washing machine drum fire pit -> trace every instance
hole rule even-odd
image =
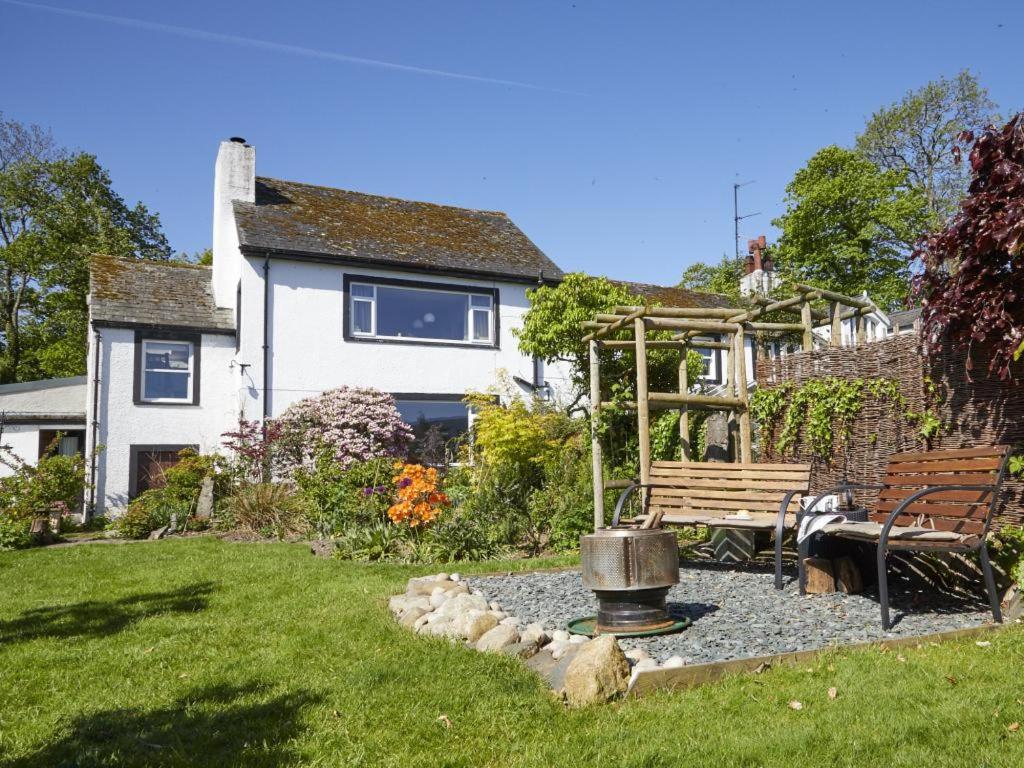
[[[659,529],[638,529],[612,528],[581,536],[581,559],[583,584],[594,592],[598,602],[598,613],[595,619],[579,619],[570,626],[570,630],[586,634],[646,635],[674,631],[685,627],[688,621],[676,621],[667,613],[665,601],[669,589],[679,581],[679,553],[677,539],[672,532]]]

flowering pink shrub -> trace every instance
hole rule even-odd
[[[240,478],[250,482],[261,482],[265,468],[274,469],[276,448],[282,437],[282,426],[276,421],[268,421],[265,433],[262,424],[259,420],[249,420],[241,419],[236,430],[222,433],[222,445],[230,451],[232,459],[232,467]]]
[[[317,454],[322,451],[329,451],[345,469],[353,463],[380,457],[405,458],[413,438],[412,428],[403,422],[391,395],[369,388],[339,387],[294,403],[274,422],[280,429],[281,454],[275,468],[288,475],[298,467],[311,467]]]

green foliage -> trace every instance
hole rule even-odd
[[[372,562],[395,561],[402,559],[403,529],[382,518],[368,522],[350,526],[342,531],[335,539],[335,549],[334,556],[341,559],[352,560],[360,562]]]
[[[999,568],[1011,578],[1017,585],[1024,585],[1024,527],[1016,525],[1004,525],[992,536],[989,542],[993,557]]]
[[[1019,476],[1024,476],[1024,454],[1017,454],[1009,457],[1008,470],[1012,475]]]
[[[211,476],[215,478],[214,494],[216,499],[227,492],[227,476],[216,473],[217,467],[221,460],[217,456],[200,454],[188,447],[179,453],[179,463],[164,470],[163,476],[164,486],[148,489],[133,499],[125,512],[113,522],[118,534],[126,538],[143,538],[154,530],[171,524],[173,518],[181,528],[198,525],[193,519],[204,480]]]
[[[295,483],[307,506],[311,527],[321,539],[332,536],[353,526],[369,524],[383,519],[392,499],[393,458],[380,458],[354,462],[346,469],[328,449],[319,453],[315,458],[312,468],[301,468],[295,472]]]
[[[832,145],[819,150],[795,176],[786,189],[786,211],[772,223],[782,231],[778,244],[777,268],[786,281],[808,283],[849,295],[859,295],[866,289],[881,308],[890,309],[903,305],[909,290],[909,255],[913,245],[927,230],[929,213],[924,193],[908,184],[905,171],[882,170],[858,153]]]
[[[879,167],[907,174],[910,183],[923,190],[927,199],[933,226],[937,226],[956,212],[960,200],[966,194],[970,176],[966,163],[953,153],[960,132],[969,130],[979,133],[988,125],[998,121],[995,111],[996,105],[989,99],[987,91],[970,71],[964,70],[951,79],[941,77],[914,91],[908,91],[900,101],[876,111],[866,123],[863,133],[857,137],[856,148],[862,155]]]
[[[17,549],[29,546],[31,542],[30,531],[31,519],[17,517],[6,511],[0,511],[0,550]]]
[[[513,331],[519,341],[519,349],[523,354],[541,358],[548,362],[561,361],[570,363],[574,384],[582,390],[589,379],[589,355],[587,346],[582,340],[581,322],[592,320],[595,314],[610,311],[615,305],[631,305],[638,300],[627,288],[602,277],[594,277],[581,273],[568,273],[558,286],[544,285],[526,292],[531,305],[524,317],[523,327]]]
[[[92,254],[168,259],[172,253],[160,228],[159,218],[140,204],[130,208],[113,190],[111,179],[94,156],[83,153],[71,154],[57,147],[48,132],[0,118],[0,276],[0,332],[0,383],[82,374],[85,370],[89,261]]]
[[[12,474],[0,480],[0,509],[3,514],[13,519],[25,521],[54,513],[66,514],[77,510],[82,503],[85,486],[85,473],[84,458],[80,456],[45,455],[34,465],[26,464],[8,451],[1,461],[12,470]]]
[[[701,262],[694,263],[685,270],[679,283],[679,287],[697,291],[713,293],[729,297],[737,302],[741,301],[739,286],[741,279],[745,273],[745,259],[723,255],[721,261],[716,264],[708,264]]]
[[[778,434],[774,447],[782,456],[791,453],[802,439],[813,455],[825,461],[831,461],[836,437],[844,447],[849,443],[853,424],[862,407],[865,395],[890,402],[894,416],[905,415],[905,401],[899,391],[899,383],[891,379],[848,379],[828,377],[810,380],[799,386],[789,381],[777,386],[758,388],[751,397],[750,410],[761,431],[764,440]]]
[[[240,486],[226,501],[225,510],[232,527],[260,536],[281,538],[308,533],[308,510],[305,501],[291,485],[283,483],[255,483]]]

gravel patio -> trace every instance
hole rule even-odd
[[[856,595],[837,593],[800,597],[794,578],[789,578],[783,591],[774,589],[772,572],[757,568],[739,568],[700,561],[682,565],[679,584],[670,590],[667,601],[671,615],[690,618],[693,625],[679,633],[650,638],[621,639],[623,649],[642,648],[660,662],[679,654],[687,664],[703,663],[822,648],[975,627],[992,620],[986,604],[980,600],[968,600],[892,584],[892,605],[895,624],[888,633],[881,629],[877,596],[872,592]],[[501,604],[502,610],[522,618],[524,622],[540,622],[548,629],[562,629],[572,619],[596,613],[596,603],[591,592],[583,587],[579,570],[470,578],[470,585]]]

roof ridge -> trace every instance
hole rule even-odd
[[[358,195],[405,203],[409,203],[466,212],[501,216],[505,218],[509,218],[508,214],[503,211],[481,209],[422,200],[416,200],[341,188],[324,185],[266,176],[257,176],[256,181],[260,180],[290,184]]]
[[[123,262],[126,264],[140,264],[158,266],[165,266],[179,268],[189,268],[203,270],[212,270],[211,266],[171,259],[165,260],[160,259],[128,257],[101,253],[93,253],[92,258],[97,258],[114,260]]]

